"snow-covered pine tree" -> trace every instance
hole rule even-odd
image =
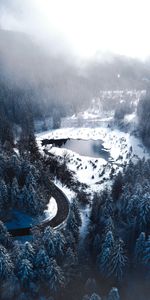
[[[35,252],[35,251],[31,243],[27,241],[22,245],[22,248],[20,252],[21,252],[20,254],[20,258],[23,259],[27,259],[32,263],[33,263]]]
[[[14,207],[18,206],[19,193],[20,193],[18,182],[16,177],[14,177],[12,182],[11,189],[11,203],[12,207]]]
[[[109,277],[109,268],[110,262],[111,252],[111,248],[107,248],[103,249],[103,255],[99,254],[97,258],[97,265],[98,269],[103,276],[105,277]]]
[[[8,191],[7,186],[4,180],[2,180],[4,179],[0,180],[0,210],[6,210],[8,207]]]
[[[44,247],[45,246],[40,246],[40,247],[35,256],[34,262],[33,264],[35,268],[35,274],[36,278],[40,280],[40,282],[45,282],[46,278],[46,274],[45,270],[47,269],[50,264],[50,260],[46,250]]]
[[[55,253],[54,238],[54,233],[51,227],[46,227],[45,231],[44,229],[43,239],[42,237],[43,243],[46,249],[49,256],[50,257],[55,257]]]
[[[110,291],[108,296],[107,300],[120,300],[120,298],[119,294],[118,289],[113,287]]]
[[[142,260],[144,265],[149,269],[150,269],[150,234],[145,242],[145,246],[143,250],[143,259]]]
[[[28,196],[28,190],[26,186],[27,185],[24,185],[20,192],[19,197],[18,206],[17,206],[19,209],[27,211],[28,209],[28,200],[27,202]]]
[[[60,231],[56,231],[54,235],[53,242],[54,242],[55,256],[56,260],[60,260],[61,262],[61,259],[64,255],[65,247],[65,240],[64,236]]]
[[[28,288],[34,276],[33,266],[31,262],[27,259],[22,259],[21,261],[20,259],[18,266],[17,275],[20,281],[22,286],[26,288]]]
[[[40,200],[38,198],[37,193],[31,183],[28,188],[28,195],[26,199],[26,204],[27,210],[30,214],[34,215],[34,214],[36,215],[39,211],[40,213]]]
[[[123,177],[121,172],[119,172],[115,179],[115,180],[112,187],[112,196],[114,201],[117,201],[119,198],[122,192],[123,182]]]
[[[90,298],[90,300],[101,300],[101,297],[95,293],[93,293]]]
[[[30,185],[31,184],[33,188],[36,188],[36,182],[35,178],[32,173],[31,170],[30,170],[26,177],[25,182],[25,183],[28,188]]]
[[[100,253],[101,243],[101,239],[99,234],[97,233],[95,237],[94,236],[93,247],[93,256],[98,257],[96,256]]]
[[[70,248],[74,251],[76,250],[76,241],[74,237],[72,232],[71,231],[66,229],[64,233],[65,241],[66,246],[65,244],[65,246],[67,249]]]
[[[74,214],[72,210],[70,210],[69,216],[67,220],[66,229],[67,230],[71,232],[72,232],[73,236],[74,237],[76,242],[78,242],[79,236],[79,227],[76,222]]]
[[[78,260],[77,257],[70,247],[69,247],[66,252],[65,256],[64,263],[65,266],[69,266],[69,267],[73,265],[76,265]]]
[[[65,284],[65,280],[64,275],[61,269],[57,264],[55,260],[51,259],[50,261],[50,265],[47,267],[46,272],[46,278],[48,282],[50,291],[55,293],[58,292],[59,292],[60,288],[63,288]]]
[[[124,253],[123,245],[123,241],[120,239],[118,239],[114,244],[112,248],[110,261],[109,266],[109,276],[111,276],[115,278],[119,281],[121,281],[123,277],[124,273],[127,263],[127,258]]]
[[[35,161],[39,159],[40,157],[40,155],[38,147],[34,134],[32,134],[30,133],[28,137],[28,142],[27,149],[29,154],[31,158],[31,161]]]
[[[6,248],[8,249],[9,248],[13,245],[12,239],[9,233],[4,225],[2,221],[0,221],[0,244]]]
[[[104,241],[102,245],[102,248],[100,253],[97,258],[97,266],[99,270],[105,277],[109,277],[109,268],[111,256],[112,250],[114,246],[114,239],[113,235],[111,231],[108,231],[106,234]]]
[[[71,210],[73,211],[75,218],[76,224],[79,226],[83,225],[82,224],[81,216],[77,201],[74,199],[73,200],[71,204]]]
[[[138,210],[139,210],[137,222],[137,226],[139,223],[140,230],[143,231],[147,232],[148,228],[148,226],[150,218],[150,194],[147,192],[148,193],[144,194],[141,200],[140,202],[139,200]]]
[[[14,266],[11,260],[10,256],[5,248],[1,244],[0,247],[0,281],[6,280],[13,275]]]
[[[102,250],[101,254],[103,255],[103,250],[105,250],[107,248],[112,248],[114,244],[114,239],[112,231],[108,231],[106,234],[105,239],[104,237],[104,241],[102,245]]]
[[[146,245],[145,246],[146,241],[146,237],[144,232],[141,232],[139,236],[136,241],[135,245],[134,254],[134,261],[136,265],[138,265],[142,263],[143,259],[144,250]]]

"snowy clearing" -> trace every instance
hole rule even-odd
[[[105,127],[99,127],[95,128],[63,128],[42,133],[37,135],[37,142],[42,153],[45,148],[51,153],[62,159],[67,155],[67,165],[69,169],[75,172],[75,175],[80,182],[90,185],[92,190],[98,190],[98,183],[102,184],[110,179],[110,175],[113,167],[115,173],[122,169],[122,167],[128,163],[131,158],[134,162],[139,158],[148,158],[149,154],[139,139],[129,133],[122,132],[118,129],[113,129]],[[93,158],[86,156],[82,156],[75,152],[65,148],[65,144],[62,148],[55,147],[51,147],[51,145],[41,147],[41,141],[44,139],[63,139],[61,138],[67,139],[68,138],[72,139],[97,140],[102,140],[102,144],[104,148],[108,150],[110,154],[108,161],[102,158]]]

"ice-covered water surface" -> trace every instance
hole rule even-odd
[[[102,144],[103,142],[102,140],[98,139],[99,140],[95,140],[89,139],[91,140],[77,139],[68,139],[66,143],[62,147],[73,151],[83,156],[86,156],[100,158],[100,157],[106,159],[104,160],[108,160],[110,155],[108,150],[104,148]]]

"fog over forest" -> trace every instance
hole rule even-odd
[[[127,57],[119,54],[114,54],[110,52],[97,51],[94,56],[87,58],[80,57],[71,47],[64,35],[54,29],[49,19],[44,20],[42,12],[38,7],[38,1],[23,1],[21,3],[17,1],[2,1],[0,7],[0,18],[1,22],[0,39],[0,49],[1,79],[6,78],[10,83],[23,88],[33,88],[36,98],[40,91],[40,98],[45,99],[44,101],[71,104],[90,102],[91,98],[99,95],[99,90],[112,89],[132,88],[145,89],[150,79],[149,60],[143,61],[136,58]]]

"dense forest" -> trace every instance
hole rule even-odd
[[[149,236],[150,232],[149,219],[150,210],[149,201],[150,186],[149,182],[150,172],[150,161],[140,160],[135,164],[131,163],[123,169],[123,173],[119,173],[115,179],[111,189],[108,189],[99,194],[95,194],[92,203],[92,207],[88,235],[81,245],[79,238],[79,228],[81,225],[81,221],[78,198],[72,202],[69,216],[65,228],[55,231],[49,227],[45,228],[44,231],[37,227],[34,228],[31,240],[22,244],[14,240],[7,231],[3,223],[0,224],[0,240],[1,246],[0,251],[1,271],[0,269],[1,289],[1,299],[71,299],[102,299],[117,300],[120,299],[137,299],[138,294],[143,295],[141,299],[146,299],[149,292]],[[21,210],[26,210],[32,213],[38,213],[44,203],[43,197],[39,196],[39,183],[42,179],[39,170],[42,171],[41,167],[42,163],[37,161],[33,163],[22,158],[17,158],[14,153],[10,156],[5,153],[1,155],[1,187],[0,191],[1,207],[1,211],[12,209],[13,205],[17,206]],[[110,289],[116,285],[119,289],[120,297],[117,289]],[[38,201],[38,210],[36,211],[37,203]],[[136,290],[132,289],[135,284]],[[75,288],[79,285],[79,289]]]
[[[149,218],[150,209],[149,204],[149,169],[150,161],[138,160],[140,161],[136,164],[131,163],[124,169],[123,174],[119,173],[115,179],[111,190],[105,190],[99,195],[95,195],[92,207],[91,220],[87,242],[89,248],[91,261],[94,266],[96,274],[100,281],[107,282],[108,286],[112,284],[120,286],[123,294],[127,299],[148,299],[149,289],[149,235],[150,233]],[[130,289],[132,285],[136,285],[136,290],[130,294]],[[142,296],[138,297],[138,293]]]
[[[150,63],[149,58],[145,61],[114,54],[102,59],[98,56],[82,64],[69,56],[56,56],[41,49],[35,40],[20,32],[0,29],[0,185],[0,300],[148,300],[150,293],[149,283],[150,277],[150,161],[149,157],[150,141],[150,98],[149,87],[150,73],[149,69]],[[106,126],[109,131],[126,131],[131,138],[138,138],[138,142],[147,155],[146,159],[136,155],[132,155],[132,160],[123,160],[121,149],[115,162],[117,169],[113,168],[113,160],[107,147],[103,150],[108,158],[106,165],[99,166],[97,157],[93,162],[89,157],[91,170],[96,170],[99,177],[94,192],[89,185],[76,174],[74,170],[69,168],[72,158],[64,151],[63,156],[48,151],[54,146],[42,148],[44,142],[39,145],[37,141],[36,122],[43,122],[42,129],[45,133],[48,129],[44,122],[48,118],[52,119],[51,131],[60,128],[62,118],[66,117],[70,127],[70,118],[76,121],[80,131],[80,114],[85,111],[83,127],[89,116],[93,128],[100,127],[100,122],[108,121]],[[29,235],[20,237],[13,235],[7,224],[13,217],[14,210],[39,220],[46,209],[50,199],[53,195],[53,189],[57,182],[75,195],[67,199],[69,208],[65,221],[54,228],[46,223],[37,223],[30,227]],[[128,132],[129,127],[125,126],[124,118],[133,116],[136,120],[132,130]],[[77,157],[76,170],[84,168],[81,159]],[[133,94],[127,96],[129,89],[141,91]],[[129,152],[125,150],[126,158],[131,157],[132,145]],[[121,136],[122,148],[126,146],[127,141]],[[110,168],[108,179],[104,175],[106,168]],[[86,226],[84,236],[81,230],[84,221]],[[86,164],[84,176],[89,171]],[[95,175],[91,174],[91,185]],[[88,206],[89,215],[85,212]],[[99,117],[104,113],[102,121]]]
[[[133,300],[138,299],[147,300],[149,295],[150,249],[150,207],[149,203],[150,187],[150,160],[139,159],[136,163],[131,161],[113,179],[112,187],[105,189],[100,193],[95,193],[90,202],[92,206],[88,228],[88,234],[85,239],[80,240],[80,229],[81,223],[80,206],[89,203],[89,197],[85,190],[87,186],[79,182],[75,175],[67,167],[67,155],[61,160],[54,156],[40,153],[36,142],[34,124],[35,119],[41,117],[40,103],[35,101],[34,91],[11,86],[1,81],[0,88],[0,148],[1,152],[0,159],[0,249],[0,292],[2,300],[31,300],[35,299],[44,300],[60,299],[85,300],[115,300],[124,299]],[[11,212],[14,208],[33,216],[39,216],[45,209],[50,196],[45,183],[47,178],[51,180],[56,178],[69,187],[76,193],[76,198],[72,201],[68,218],[65,227],[55,230],[50,227],[42,228],[35,226],[28,241],[22,242],[15,240],[7,230],[4,223],[11,217]],[[144,143],[149,147],[149,116],[150,112],[149,93],[139,102],[137,110],[138,120],[137,134],[142,138]],[[132,113],[134,108],[130,102],[118,105],[114,118],[119,119],[128,113]],[[49,114],[57,118],[57,113],[51,102]],[[58,104],[57,111],[63,115],[71,113],[66,110],[63,114]]]

